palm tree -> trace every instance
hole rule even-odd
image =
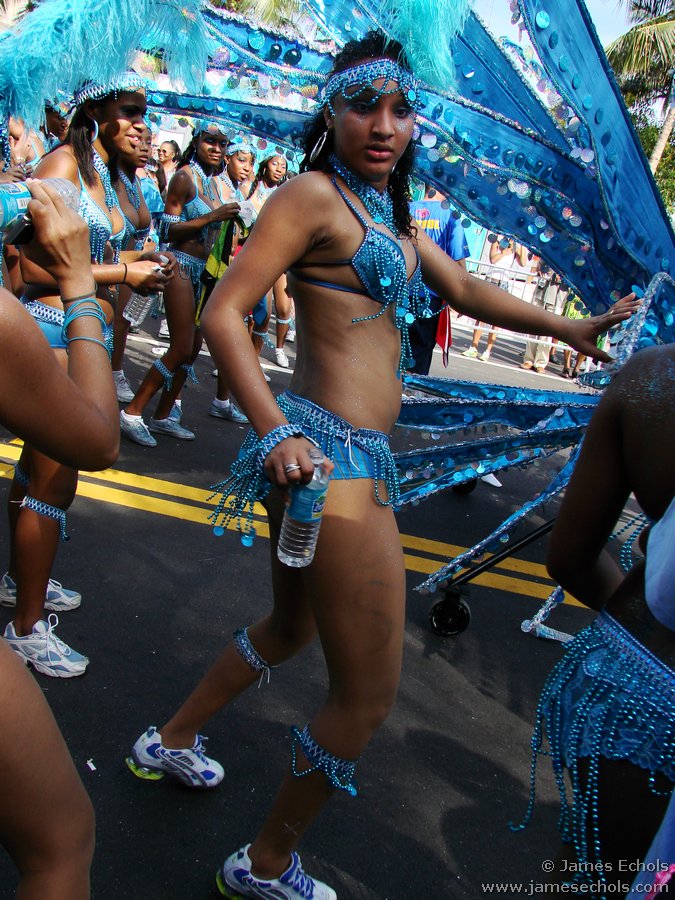
[[[617,39],[606,48],[607,57],[615,72],[620,86],[629,106],[639,103],[650,104],[660,100],[664,102],[665,116],[657,142],[650,159],[650,169],[655,172],[675,124],[674,78],[675,74],[675,8],[672,0],[621,0],[627,7],[630,21],[632,25],[628,32]]]

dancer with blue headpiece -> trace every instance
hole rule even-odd
[[[119,415],[122,433],[136,443],[149,447],[156,446],[155,432],[184,440],[194,440],[194,433],[180,424],[181,407],[175,403],[187,378],[196,382],[193,366],[202,344],[201,331],[195,323],[196,307],[201,290],[201,278],[210,250],[221,223],[234,217],[240,208],[235,200],[222,203],[216,189],[214,176],[222,164],[226,138],[219,123],[203,121],[196,126],[193,137],[181,158],[179,167],[168,187],[166,202],[161,222],[161,238],[167,243],[178,264],[176,277],[165,292],[164,298],[170,335],[170,344],[166,354],[151,366],[131,402]],[[154,417],[147,424],[142,417],[146,407],[156,393],[162,390]]]
[[[22,260],[22,271],[26,285],[22,300],[64,365],[67,351],[66,327],[73,316],[94,315],[104,323],[110,352],[113,334],[108,325],[112,316],[110,289],[121,283],[142,291],[163,289],[172,277],[170,262],[164,270],[158,268],[158,256],[136,252],[122,252],[127,235],[124,217],[112,184],[109,164],[118,152],[129,152],[144,126],[145,102],[144,80],[132,72],[114,78],[108,84],[88,83],[75,94],[76,107],[66,144],[48,154],[37,168],[36,177],[65,179],[79,191],[79,213],[88,224],[92,266],[97,286],[96,295],[72,298],[67,313],[47,274],[28,259]],[[55,635],[53,616],[48,622],[43,618],[44,608],[58,613],[79,607],[82,598],[79,592],[66,589],[50,577],[59,539],[66,540],[66,513],[76,494],[77,472],[42,455],[26,444],[15,468],[8,506],[11,536],[9,567],[0,584],[0,603],[16,607],[14,618],[6,627],[5,636],[14,650],[43,674],[68,678],[84,673],[88,658],[72,649]]]
[[[421,90],[400,44],[377,32],[346,45],[337,56],[318,111],[305,134],[303,173],[275,191],[262,210],[246,244],[215,289],[202,319],[211,352],[252,424],[212,518],[219,534],[233,519],[239,523],[244,544],[253,539],[252,510],[256,500],[266,504],[272,547],[274,608],[267,617],[235,633],[232,641],[181,708],[161,728],[151,727],[135,743],[128,764],[137,775],[154,779],[168,773],[195,787],[213,787],[223,779],[223,767],[205,755],[199,730],[215,712],[319,636],[328,666],[329,688],[325,704],[303,728],[293,728],[291,763],[272,809],[254,840],[230,856],[217,872],[218,889],[228,897],[335,898],[335,891],[304,873],[295,847],[334,791],[356,795],[355,773],[359,757],[393,705],[399,679],[404,623],[405,571],[393,508],[398,498],[398,480],[387,437],[401,406],[400,372],[409,362],[408,325],[429,310],[423,281],[460,311],[519,331],[552,334],[602,359],[594,344],[598,334],[630,316],[637,306],[630,296],[600,317],[575,323],[547,314],[464,272],[411,223],[408,206],[413,134]],[[296,302],[299,333],[298,359],[290,389],[275,399],[265,383],[242,318],[254,303],[287,270]],[[316,554],[304,571],[283,566],[275,556],[287,490],[312,479],[315,466],[309,454],[318,446],[323,454],[322,466],[331,476]]]

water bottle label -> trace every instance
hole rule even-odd
[[[291,502],[288,511],[288,515],[297,522],[308,524],[314,523],[320,519],[323,513],[327,492],[327,485],[326,488],[318,492],[301,487],[291,490]]]
[[[1,227],[5,227],[15,219],[19,215],[25,212],[31,199],[31,195],[26,186],[21,183],[7,183],[0,186],[0,193]]]

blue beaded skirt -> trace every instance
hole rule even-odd
[[[648,772],[649,787],[656,794],[664,793],[656,788],[656,773],[675,783],[675,672],[648,650],[615,619],[603,610],[593,624],[579,632],[567,646],[565,655],[549,675],[540,697],[532,743],[533,752],[530,801],[524,822],[513,830],[522,830],[530,820],[534,803],[536,762],[540,754],[550,756],[561,799],[559,826],[563,842],[573,842],[580,862],[596,862],[602,860],[597,819],[599,759],[624,760]],[[568,804],[564,768],[569,770],[572,783],[572,803]],[[581,758],[590,760],[582,783],[578,763]],[[543,749],[545,729],[549,750]]]

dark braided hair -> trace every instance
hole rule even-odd
[[[410,69],[401,44],[396,41],[388,39],[382,32],[370,31],[360,40],[349,41],[335,58],[331,76],[368,59],[389,58],[398,62],[401,66]],[[411,200],[410,181],[414,158],[414,144],[411,140],[389,177],[387,189],[392,197],[394,220],[399,233],[413,238],[417,232],[409,211],[409,204]],[[300,171],[332,171],[328,159],[334,148],[332,129],[328,131],[328,136],[320,153],[314,161],[310,162],[310,153],[321,136],[327,130],[322,108],[305,126],[303,137],[304,157],[300,166]]]
[[[262,160],[259,166],[255,177],[252,183],[247,199],[249,199],[253,196],[258,185],[264,176],[266,168],[270,161],[276,157],[285,158],[283,154],[275,152]],[[279,186],[287,180],[287,176],[286,174],[280,183],[279,181]],[[287,160],[285,160],[287,165],[288,167]]]

